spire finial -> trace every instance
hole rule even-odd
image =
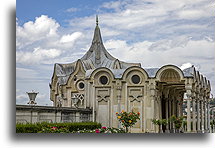
[[[96,24],[98,27],[98,15],[96,15]]]

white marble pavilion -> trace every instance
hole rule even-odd
[[[93,121],[100,122],[103,126],[114,127],[118,127],[119,123],[116,117],[116,112],[120,112],[122,110],[129,111],[140,112],[141,118],[136,125],[132,128],[132,132],[158,132],[158,127],[152,124],[151,119],[167,119],[173,115],[178,116],[178,117],[183,115],[183,101],[187,101],[186,107],[187,125],[186,132],[198,132],[207,131],[209,128],[209,104],[211,87],[210,82],[193,66],[182,71],[180,68],[174,65],[165,65],[159,68],[143,68],[140,63],[128,63],[120,60],[112,56],[105,48],[103,44],[100,30],[97,19],[93,38],[91,46],[84,56],[69,64],[62,64],[56,63],[54,66],[54,70],[50,86],[50,99],[56,107],[82,108],[93,109]],[[165,128],[167,131],[173,129],[173,124],[168,124]]]

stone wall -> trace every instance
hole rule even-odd
[[[92,110],[90,109],[77,109],[66,107],[61,107],[43,106],[39,106],[21,105],[16,105],[16,123],[27,123],[46,122],[79,122],[92,121]]]

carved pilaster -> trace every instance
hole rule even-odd
[[[200,102],[201,106],[200,104],[201,110],[200,108],[201,112],[201,130],[203,133],[204,129],[204,107],[203,96],[200,95],[200,99],[201,98]]]
[[[191,94],[192,86],[190,85],[186,85],[185,87],[186,91],[187,101],[187,132],[191,132],[191,109],[190,111],[191,103]]]
[[[208,112],[207,109],[207,101],[205,97],[204,106],[204,114],[205,120],[204,118],[205,122],[204,127],[206,128],[204,128],[207,132],[208,128],[208,124],[207,121],[208,123],[207,112]]]
[[[201,128],[200,129],[201,125],[200,122],[201,124],[200,113],[200,101],[198,97],[197,99],[197,131],[199,132]]]
[[[166,112],[166,120],[168,120],[169,116],[169,106],[168,108],[169,101],[167,97],[165,100],[165,106],[166,110],[165,108]],[[168,134],[169,130],[169,124],[167,124],[166,127],[166,131]]]
[[[192,103],[192,113],[193,117],[192,115],[193,125],[193,132],[196,132],[196,100],[195,96],[193,96]]]

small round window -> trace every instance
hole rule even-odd
[[[138,84],[140,81],[140,77],[137,75],[133,75],[131,78],[131,79],[134,84]]]
[[[84,81],[83,83],[82,81],[77,84],[79,90],[83,90],[85,86]]]
[[[79,83],[79,88],[82,89],[84,88],[84,83],[82,82]]]
[[[108,83],[108,78],[105,76],[101,76],[99,80],[101,84],[105,85],[106,84]]]

